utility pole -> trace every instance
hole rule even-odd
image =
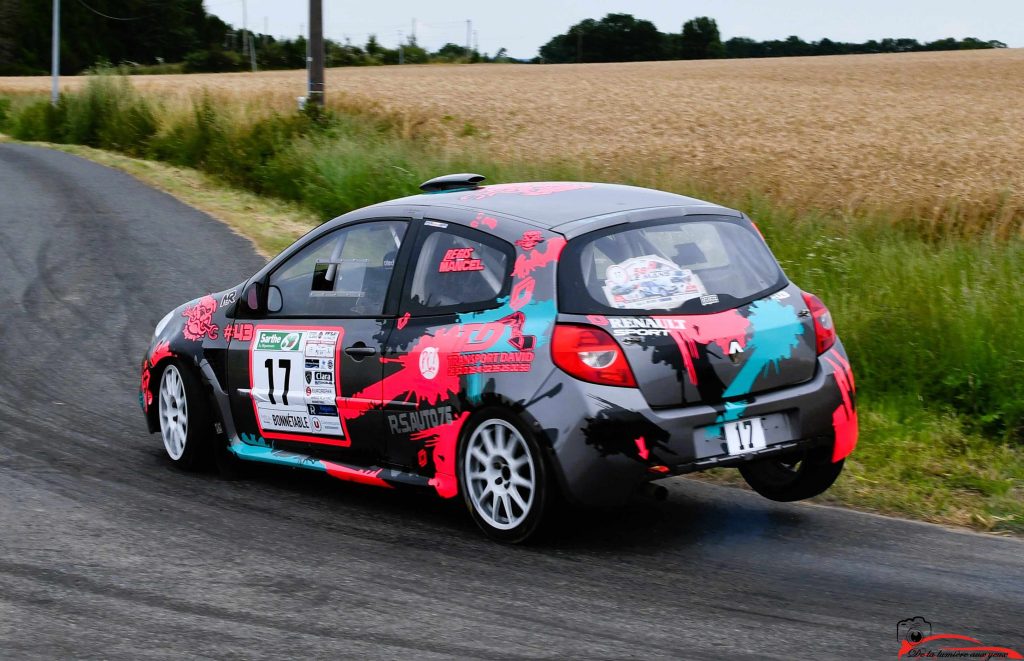
[[[472,21],[467,19],[466,24],[466,49],[467,63],[471,58],[471,45],[472,25]]]
[[[247,25],[247,4],[246,0],[242,0],[243,21],[242,36],[242,52],[245,57],[248,53],[248,43],[247,36],[248,32]]]
[[[325,88],[324,58],[323,21],[322,0],[310,0],[309,7],[310,34],[309,41],[309,73],[308,96],[309,101],[322,107],[324,106]]]
[[[248,30],[247,25],[247,4],[246,0],[242,0],[243,18],[243,55],[248,54],[251,64],[252,71],[255,73],[257,69],[256,65],[255,50],[255,44],[252,35]]]
[[[53,0],[52,35],[52,80],[51,101],[52,105],[56,106],[59,99],[59,76],[60,54],[60,0]]]
[[[398,31],[398,35],[399,41],[398,45],[399,65],[404,65],[404,35],[402,31]]]

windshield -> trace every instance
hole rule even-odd
[[[648,314],[652,311],[693,314],[728,309],[763,296],[785,285],[782,272],[753,225],[747,219],[692,215],[686,218],[616,226],[579,237],[569,243],[560,262],[560,308],[563,312],[585,314]]]

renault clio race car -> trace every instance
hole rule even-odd
[[[771,500],[792,501],[820,494],[834,482],[858,438],[853,375],[825,305],[787,280],[751,219],[737,211],[675,194],[627,186],[571,182],[483,185],[480,175],[448,175],[423,184],[424,193],[347,213],[309,232],[242,284],[186,303],[160,320],[142,365],[140,398],[150,432],[159,432],[171,461],[190,469],[219,452],[240,459],[321,471],[338,478],[386,488],[421,486],[445,498],[462,498],[479,527],[496,539],[518,543],[535,533],[556,498],[587,505],[617,505],[651,480],[717,467],[737,467],[753,489]]]

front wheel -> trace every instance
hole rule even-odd
[[[549,500],[548,477],[544,457],[533,435],[511,416],[497,409],[480,412],[468,426],[460,445],[459,462],[459,481],[466,504],[477,525],[489,536],[499,541],[519,544],[534,535],[541,526]]]
[[[811,498],[824,492],[833,484],[842,471],[844,460],[831,462],[831,448],[821,448],[783,458],[765,459],[741,465],[738,470],[752,489],[766,498],[781,502],[789,502]]]
[[[209,451],[211,423],[209,406],[197,377],[190,370],[173,361],[162,372],[159,390],[159,419],[161,435],[166,453],[173,462],[182,468],[193,470],[201,467],[208,458]]]

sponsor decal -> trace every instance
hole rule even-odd
[[[542,232],[535,230],[528,230],[523,233],[522,237],[514,242],[518,246],[525,250],[531,250],[544,241],[544,238]]]
[[[429,408],[416,411],[397,413],[386,415],[391,434],[404,434],[423,431],[423,430],[452,422],[453,416],[451,405],[433,408]]]
[[[336,394],[333,387],[327,386],[307,386],[306,391],[306,395],[308,403],[331,405],[335,404],[336,400]]]
[[[788,299],[790,296],[789,292],[785,290],[781,290],[769,296],[769,298],[775,300],[779,301]]]
[[[719,303],[719,298],[717,294],[708,294],[700,297],[700,301],[703,306],[713,305]]]
[[[474,248],[457,248],[448,250],[439,265],[439,273],[479,271],[484,270],[481,260],[473,257]]]
[[[338,412],[337,407],[333,405],[308,404],[307,406],[309,415],[314,416],[337,416]]]
[[[288,430],[306,430],[310,429],[310,421],[308,416],[304,414],[296,414],[289,410],[279,410],[267,408],[261,411],[261,419],[264,427],[271,427]]]
[[[223,307],[232,303],[236,300],[237,294],[237,290],[232,290],[223,296],[220,303],[220,306]]]
[[[237,324],[228,324],[223,330],[223,337],[227,340],[234,340],[242,342],[248,342],[252,340],[254,335],[254,325],[247,323],[241,323]]]
[[[308,357],[305,361],[305,369],[309,370],[313,370],[320,369],[321,365],[320,359],[308,359]]]
[[[333,372],[323,371],[317,371],[312,373],[313,383],[319,385],[328,385],[334,383],[334,377]]]
[[[467,353],[449,356],[448,365],[448,375],[457,376],[468,374],[508,372],[525,372],[529,371],[535,356],[532,351],[519,351],[515,352]]]
[[[260,331],[256,348],[257,351],[296,351],[302,338],[302,332],[272,331]]]
[[[420,353],[419,360],[419,369],[422,376],[426,379],[431,380],[435,378],[439,370],[439,356],[437,347],[427,347]]]
[[[323,343],[307,343],[304,354],[307,357],[314,357],[327,358],[334,355],[335,351],[335,345]]]
[[[1024,659],[1024,655],[1016,650],[1007,647],[984,645],[981,640],[965,635],[940,633],[934,635],[932,624],[921,616],[901,620],[897,624],[897,641],[901,644],[896,658],[940,658],[973,659]]]
[[[620,337],[631,336],[669,336],[669,331],[678,330],[685,330],[687,321],[683,318],[671,318],[631,317],[619,318],[613,317],[607,319],[607,325],[609,325],[613,335]]]
[[[647,255],[641,257],[631,258],[608,267],[605,274],[605,284],[602,289],[610,307],[621,309],[672,309],[689,300],[706,295],[706,291],[699,277],[691,269],[684,269],[664,258],[656,255]]]
[[[426,220],[424,223],[425,226],[439,228],[443,229],[448,227],[448,223],[439,222],[430,220]]]
[[[212,322],[212,318],[218,307],[217,302],[210,294],[199,300],[195,305],[187,307],[182,311],[182,316],[186,317],[186,323],[183,330],[183,334],[186,339],[197,342],[205,337],[215,341],[218,337],[219,327]]]

